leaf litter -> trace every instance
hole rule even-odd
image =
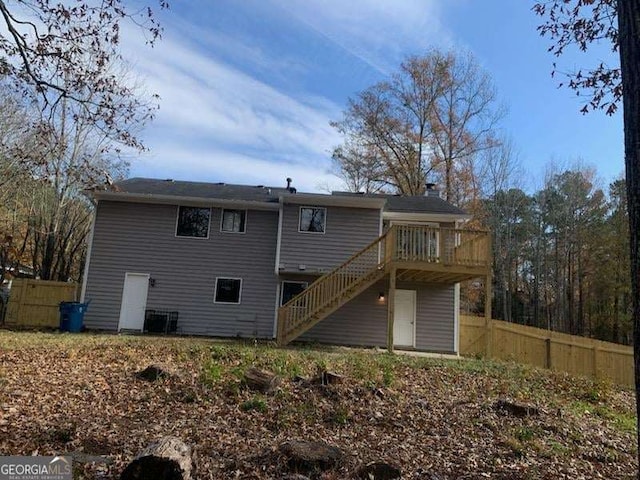
[[[611,479],[636,478],[634,391],[588,379],[511,364],[471,359],[448,361],[386,354],[371,350],[301,346],[283,350],[256,342],[219,342],[202,339],[0,332],[0,452],[4,455],[73,455],[74,478],[115,479],[143,447],[165,435],[176,435],[193,448],[196,479],[279,479],[293,473],[278,446],[293,440],[319,441],[339,448],[347,455],[328,471],[303,472],[311,478],[328,480],[355,478],[364,465],[382,461],[399,468],[404,479]],[[283,377],[278,391],[263,395],[244,387],[241,377],[252,366]],[[162,365],[177,374],[146,381],[135,375],[150,365]],[[536,415],[514,415],[496,405],[511,401],[536,410]],[[342,378],[334,383],[307,381],[329,370]]]

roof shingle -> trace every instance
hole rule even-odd
[[[253,201],[272,203],[277,203],[280,196],[293,194],[285,188],[259,185],[254,186],[233,184],[154,179],[135,177],[115,183],[116,191],[135,194],[173,196],[213,199]],[[467,215],[464,211],[436,196],[406,196],[387,194],[369,194],[335,191],[330,195],[334,196],[373,198],[386,198],[385,210],[392,212],[404,212],[427,213],[457,215]]]

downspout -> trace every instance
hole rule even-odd
[[[277,240],[276,248],[275,265],[274,271],[276,275],[280,275],[279,274],[280,252],[281,248],[282,226],[283,220],[283,206],[284,206],[282,196],[279,199],[278,221]]]
[[[277,237],[276,250],[274,272],[276,276],[276,299],[274,311],[273,333],[273,338],[277,338],[278,316],[280,293],[279,267],[280,261],[281,238],[282,234],[283,212],[284,205],[282,196],[279,198],[278,221]]]
[[[96,198],[95,203],[95,209],[92,217],[90,233],[88,238],[86,258],[83,274],[83,277],[81,291],[80,302],[84,303],[85,301],[86,291],[88,279],[89,269],[91,258],[93,241],[95,225],[97,215],[98,205],[98,201]]]
[[[460,331],[460,283],[455,283],[454,286],[454,352],[457,356],[461,353],[459,351]]]

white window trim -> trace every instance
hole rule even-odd
[[[325,207],[307,205],[303,205],[299,207],[298,226],[298,233],[317,235],[325,235],[327,228],[327,208]],[[325,211],[324,218],[324,230],[321,232],[304,231],[300,229],[300,226],[302,209],[306,209],[321,209]]]
[[[307,289],[309,284],[308,283],[308,282],[303,281],[299,281],[283,280],[280,285],[281,286],[280,290],[279,307],[283,306],[282,299],[283,301],[284,291],[284,284],[286,283],[295,284],[299,284],[304,285],[304,288]]]
[[[248,217],[248,209],[232,208],[222,208],[220,216],[220,232],[226,234],[246,234]],[[244,224],[244,231],[227,231],[223,230],[224,210],[235,211],[244,211],[244,217],[245,215]]]
[[[175,238],[183,238],[190,239],[205,240],[209,239],[211,230],[212,209],[209,207],[195,207],[188,205],[178,205],[176,212],[176,219],[174,233]],[[182,235],[178,235],[179,213],[181,207],[190,208],[200,208],[209,210],[209,221],[207,227],[207,237],[201,237]]]
[[[238,305],[240,305],[242,300],[243,280],[242,278],[230,277],[216,277],[214,288],[213,303],[215,304]],[[217,291],[218,280],[240,280],[240,287],[239,291],[238,302],[230,302],[216,301],[216,297]]]

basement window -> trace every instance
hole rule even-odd
[[[299,232],[308,233],[325,233],[326,219],[326,208],[320,207],[300,207],[299,226]]]
[[[223,209],[222,213],[221,226],[221,231],[229,233],[245,233],[246,229],[246,210]]]
[[[211,212],[210,208],[179,206],[178,211],[178,216],[176,230],[176,236],[185,237],[208,238]]]
[[[280,304],[281,306],[289,302],[293,298],[304,291],[308,287],[308,282],[284,281],[282,283]]]
[[[222,278],[216,278],[214,299],[214,303],[235,304],[241,304],[241,295],[242,279],[236,278]]]

